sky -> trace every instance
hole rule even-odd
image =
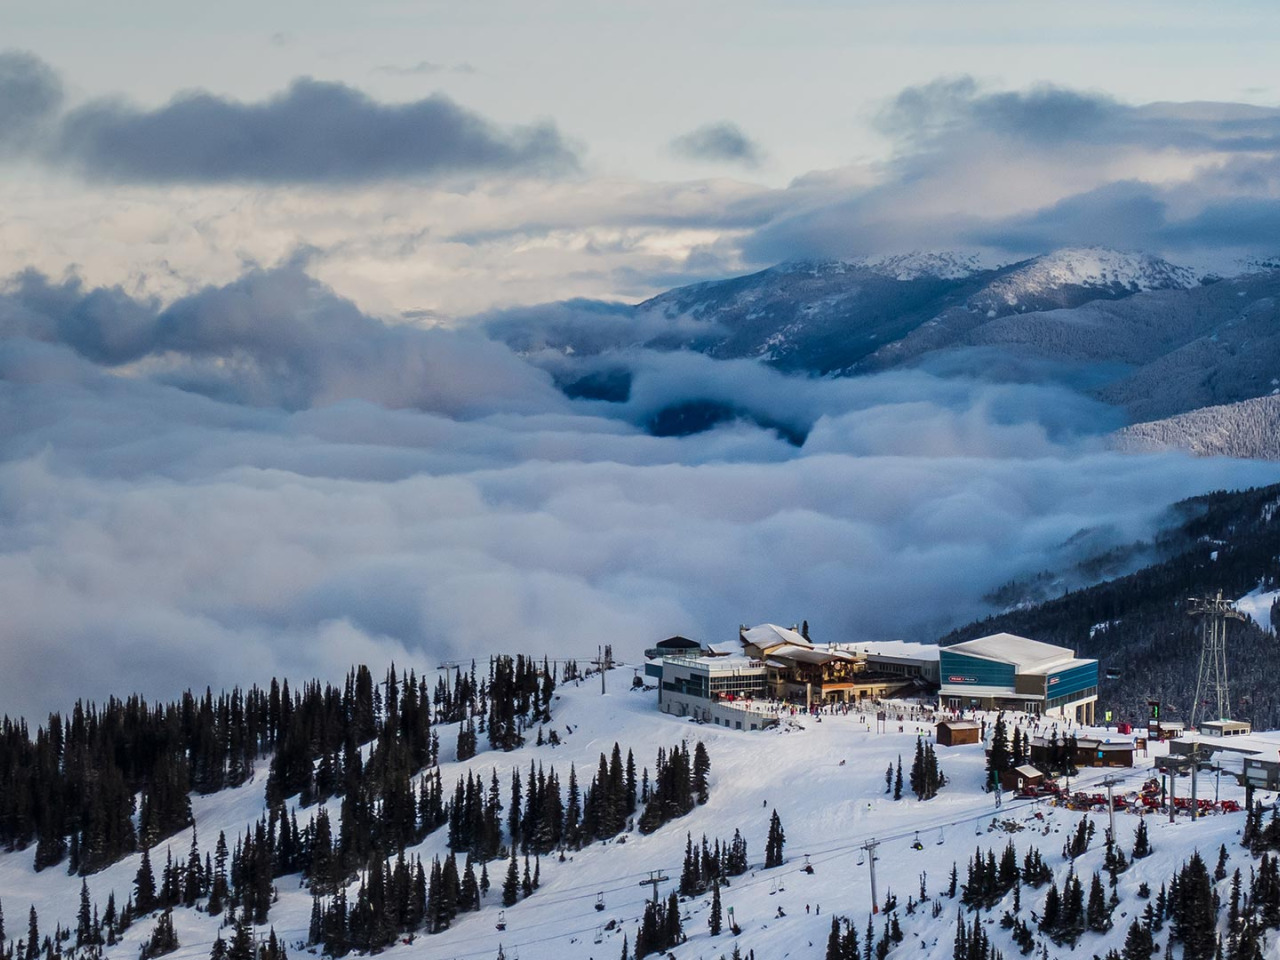
[[[455,321],[491,307],[585,297],[635,301],[673,285],[808,256],[850,256],[944,246],[981,249],[998,262],[1081,241],[1144,249],[1219,269],[1238,255],[1274,255],[1277,88],[1263,69],[1280,28],[1275,6],[1244,1],[1209,14],[1197,3],[1078,3],[1066,11],[1017,3],[513,3],[301,2],[191,4],[11,0],[4,9],[4,46],[36,60],[0,71],[8,86],[0,268],[63,271],[171,298],[212,279],[231,281],[247,262],[271,266],[306,248],[314,274],[380,317]]]
[[[566,398],[546,372],[487,336],[483,322],[504,308],[540,304],[605,326],[613,304],[794,259],[960,248],[999,263],[1073,244],[1143,250],[1214,269],[1277,252],[1280,96],[1267,71],[1280,13],[1266,4],[1080,3],[1064,13],[1021,3],[253,3],[9,1],[0,12],[0,596],[0,712],[36,715],[79,698],[262,681],[269,675],[340,677],[352,661],[425,663],[506,649],[591,655],[602,641],[635,651],[673,632],[719,640],[743,622],[809,620],[818,639],[930,638],[988,610],[981,596],[1011,579],[1072,564],[1086,551],[1151,535],[1172,501],[1210,489],[1280,480],[1273,464],[1114,453],[1103,441],[1117,414],[1061,386],[904,371],[845,381],[790,378],[753,363],[640,350],[625,358],[635,380],[625,404]],[[652,438],[643,424],[668,403],[710,397],[807,430],[803,447],[741,421],[692,438]]]

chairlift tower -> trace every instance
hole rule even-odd
[[[1230,707],[1226,653],[1226,620],[1233,619],[1243,621],[1247,618],[1237,610],[1232,602],[1224,599],[1220,588],[1215,597],[1190,598],[1188,615],[1201,617],[1202,641],[1195,693],[1189,720],[1189,731],[1194,731],[1203,711],[1203,707],[1211,686],[1216,699],[1218,713],[1215,719],[1230,719]]]

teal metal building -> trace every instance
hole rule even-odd
[[[1098,660],[1077,658],[1071,649],[1037,641],[1007,633],[1001,633],[942,648],[940,652],[940,706],[949,709],[1005,709],[1046,716],[1057,716],[1083,723],[1093,724],[1098,689],[1099,665]]]

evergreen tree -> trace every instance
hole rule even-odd
[[[1173,938],[1183,943],[1183,960],[1212,960],[1216,945],[1216,910],[1208,870],[1196,851],[1178,874],[1177,893],[1171,896],[1173,911]]]
[[[86,881],[82,880],[79,909],[77,922],[76,941],[77,948],[85,946],[91,941],[92,933],[92,917],[90,896]],[[0,931],[0,949],[3,949],[3,940],[2,931]]]
[[[25,960],[38,960],[40,948],[40,942],[37,912],[33,904],[29,912],[29,921]]]
[[[1010,768],[1012,759],[1009,747],[1007,728],[1001,715],[995,722],[990,748],[987,755],[987,781],[995,789],[999,789],[999,776]]]
[[[698,741],[695,747],[693,766],[693,790],[698,804],[705,804],[708,799],[708,777],[711,765],[708,753],[702,741]],[[630,789],[632,800],[632,808],[634,809],[635,796],[634,764],[629,755]]]
[[[785,842],[785,833],[776,809],[773,809],[771,816],[766,845],[764,868],[771,868],[781,866],[783,862],[783,849]]]
[[[1086,923],[1088,928],[1096,932],[1105,932],[1112,928],[1111,910],[1109,906],[1099,874],[1094,872],[1090,888],[1086,910]]]
[[[135,909],[137,914],[147,914],[154,908],[156,896],[156,886],[148,849],[144,848],[142,858],[134,880],[135,893],[134,898]]]
[[[513,847],[503,888],[502,903],[504,907],[511,907],[518,901],[520,888],[519,868]]]
[[[844,955],[842,943],[840,924],[836,916],[832,915],[831,924],[826,949],[825,960],[844,960]]]
[[[193,907],[203,891],[202,863],[199,851],[197,837],[197,832],[193,827],[192,834],[192,840],[183,879],[183,904],[188,907]]]
[[[253,934],[246,912],[241,910],[237,918],[232,937],[227,949],[227,960],[255,960],[255,948]]]
[[[1145,817],[1140,817],[1138,826],[1135,835],[1134,845],[1132,851],[1132,858],[1135,860],[1144,858],[1148,856],[1153,852],[1149,840],[1148,833],[1145,822]]]
[[[717,936],[721,933],[722,925],[722,905],[721,901],[719,880],[717,879],[713,884],[713,892],[710,913],[708,922],[711,936]]]
[[[309,922],[307,944],[314,946],[322,943],[324,934],[323,913],[319,896],[313,893],[311,914]]]
[[[1124,960],[1149,960],[1158,950],[1153,938],[1151,930],[1147,925],[1135,919],[1132,923],[1127,934],[1121,955]]]
[[[161,915],[147,942],[141,950],[142,960],[146,960],[173,952],[179,947],[179,941],[174,929],[171,909],[166,909]]]

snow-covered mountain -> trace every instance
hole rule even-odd
[[[973,275],[994,268],[985,264],[980,254],[951,251],[918,251],[864,258],[855,262],[877,273],[901,281],[906,281],[927,278],[950,280],[963,280]]]
[[[1150,290],[1186,289],[1198,283],[1191,272],[1154,256],[1087,248],[1061,251],[1003,267],[986,267],[975,254],[918,252],[858,260],[804,261],[784,264],[749,276],[676,288],[634,308],[644,330],[660,318],[674,325],[670,336],[649,339],[647,346],[699,349],[717,358],[759,358],[783,369],[822,373],[847,370],[889,345],[900,342],[922,328],[939,327],[965,333],[984,321],[1018,313],[1072,307],[1096,300],[1117,300]],[[689,321],[699,328],[690,336]]]
[[[600,376],[590,360],[626,349],[697,351],[716,359],[754,359],[789,373],[858,375],[925,363],[942,370],[998,378],[1002,369],[1024,378],[1049,364],[1064,379],[1139,421],[1157,420],[1206,406],[1237,402],[1270,394],[1280,362],[1280,269],[1258,269],[1227,279],[1199,279],[1189,270],[1152,255],[1075,247],[1001,267],[988,267],[973,255],[921,252],[867,259],[790,262],[746,276],[676,288],[635,306],[575,304],[511,311],[490,322],[489,332],[529,356],[559,359],[542,361],[570,391],[585,376]]]
[[[784,370],[823,373],[882,368],[950,344],[990,320],[1014,314],[1074,307],[1097,300],[1116,300],[1153,290],[1184,290],[1198,283],[1190,271],[1149,255],[1085,248],[1060,251],[1006,266],[989,266],[972,253],[919,251],[851,260],[792,261],[749,275],[679,287],[632,307],[577,302],[509,311],[487,321],[490,332],[526,355],[548,350],[581,357],[628,347],[696,350],[720,359],[755,358]]]
[[[992,281],[984,291],[970,300],[970,308],[981,310],[985,304],[990,315],[997,315],[1004,310],[1044,309],[1045,300],[1065,300],[1064,291],[1093,291],[1101,296],[1104,292],[1117,298],[1144,291],[1192,288],[1200,283],[1193,271],[1148,254],[1128,253],[1096,247],[1062,249],[1017,265],[1013,269]]]

